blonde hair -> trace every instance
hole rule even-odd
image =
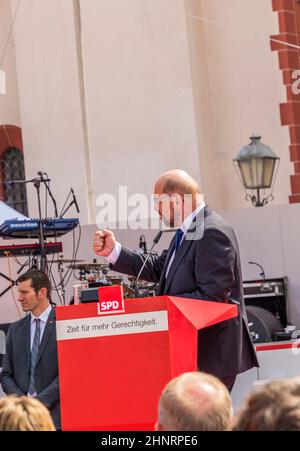
[[[205,373],[197,372],[190,372],[181,375],[168,383],[161,396],[159,403],[157,424],[162,430],[169,431],[221,431],[230,430],[232,418],[232,404],[230,395],[226,387],[220,380],[213,376]]]
[[[246,400],[235,421],[234,431],[300,431],[300,377],[283,380],[274,380],[256,389]]]
[[[0,400],[0,431],[54,431],[56,430],[51,417],[49,410],[37,399],[24,396],[19,397],[11,395]]]

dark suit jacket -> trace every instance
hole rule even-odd
[[[30,315],[12,324],[9,329],[6,344],[6,352],[3,362],[3,367],[0,378],[3,391],[7,394],[27,395],[29,387],[30,375]],[[40,346],[35,369],[35,381],[37,393],[37,398],[49,408],[56,428],[60,429],[60,412],[59,393],[58,368],[55,317],[55,311],[53,308],[46,323]]]
[[[190,240],[185,237],[180,246],[169,270],[167,278],[165,276],[169,261],[174,249],[174,237],[169,248],[159,256],[148,260],[140,278],[153,282],[159,283],[158,295],[168,294],[167,295],[213,301],[237,303],[239,316],[229,320],[207,328],[199,332],[198,363],[200,370],[213,374],[221,378],[230,377],[247,370],[258,364],[254,348],[250,338],[246,313],[244,302],[240,261],[238,245],[233,229],[221,216],[205,207],[204,212],[198,215],[190,228],[198,227],[202,234],[198,240]],[[142,260],[140,255],[122,247],[121,253],[112,270],[136,276],[141,268]]]

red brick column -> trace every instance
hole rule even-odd
[[[14,147],[22,151],[23,151],[22,134],[20,128],[15,126],[9,125],[0,125],[0,160],[5,152],[7,150],[11,147]],[[0,183],[0,200],[4,200],[4,186]],[[0,181],[3,181],[2,165],[0,161]]]
[[[286,88],[287,96],[287,102],[280,104],[280,108],[281,124],[289,126],[290,138],[290,158],[294,165],[294,175],[290,175],[291,181],[291,194],[289,197],[289,203],[296,203],[300,202],[300,94],[293,93],[292,88],[292,84],[298,80],[300,76],[293,78],[292,75],[295,70],[300,70],[300,50],[296,48],[275,42],[271,40],[271,50],[278,51],[279,61],[279,66],[283,75],[283,82]],[[299,0],[272,0],[273,11],[278,12],[279,26],[280,34],[271,36],[271,38],[300,46],[300,4]],[[298,81],[298,89],[300,85]]]

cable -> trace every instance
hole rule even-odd
[[[21,319],[22,317],[22,315],[18,307],[17,303],[13,289],[13,286],[12,283],[10,288],[12,293],[13,300],[18,314]],[[8,255],[7,256],[8,267],[9,275],[10,279],[13,280],[12,275],[11,267],[10,263],[10,259]]]
[[[265,39],[269,39],[273,42],[281,44],[291,48],[300,49],[299,45],[294,44],[267,36],[257,33],[253,31],[245,30],[216,21],[203,17],[195,15],[182,11],[167,7],[159,8],[164,11],[169,11],[174,13],[183,15],[186,17],[201,21],[210,24],[214,25],[233,31],[246,34]]]
[[[45,218],[47,218],[47,214],[48,200],[48,191],[49,190],[45,189]]]
[[[10,39],[13,29],[14,23],[16,19],[17,14],[20,4],[21,0],[18,0],[18,4],[17,4],[13,19],[10,27],[6,43],[5,44],[4,48],[0,61],[0,69],[1,69],[5,58],[7,49],[9,44]]]
[[[64,286],[66,285],[65,280],[69,275],[71,273],[72,275],[73,264],[75,257],[75,232],[73,228],[73,249],[72,253],[71,264],[69,268],[67,270],[61,281],[58,284],[58,286]]]
[[[63,300],[61,296],[61,290],[66,288],[66,287],[70,281],[72,275],[77,279],[78,279],[75,275],[74,264],[72,264],[76,261],[80,243],[81,239],[81,227],[79,223],[79,230],[77,242],[76,244],[76,240],[75,229],[73,229],[73,246],[71,262],[70,266],[61,280],[57,283],[54,276],[52,269],[52,264],[49,271],[49,274],[52,280],[54,285],[53,289],[58,295],[61,305],[64,305]]]
[[[8,252],[4,252],[4,256],[11,258],[20,266],[22,266],[21,262],[17,259],[17,257],[12,254],[11,253],[9,250]]]
[[[62,217],[62,212],[63,214],[66,205],[68,201],[71,194],[71,190],[70,190],[64,203],[59,215],[59,217]]]
[[[59,290],[57,285],[53,274],[51,270],[49,273],[51,277],[54,287],[54,289],[52,285],[52,290],[54,290],[57,294],[59,298],[60,304],[63,305],[64,305],[63,300],[60,293],[61,293],[61,290]]]
[[[79,248],[81,237],[81,227],[79,223],[79,229],[78,240],[75,252],[73,259],[72,257],[73,262],[76,262],[78,250]],[[66,287],[69,282],[74,271],[74,266],[71,262],[70,268],[69,269],[71,270],[68,278],[66,282],[63,278],[64,283],[64,287],[65,285]],[[73,238],[75,241],[75,231],[73,231]],[[74,244],[75,246],[75,242],[74,240]]]

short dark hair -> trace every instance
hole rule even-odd
[[[31,285],[34,289],[35,293],[38,294],[38,291],[42,288],[46,288],[47,290],[47,297],[50,298],[52,289],[51,284],[51,283],[48,276],[44,272],[39,270],[33,269],[34,270],[30,270],[23,274],[18,278],[18,283],[26,281],[30,279],[31,279]]]

